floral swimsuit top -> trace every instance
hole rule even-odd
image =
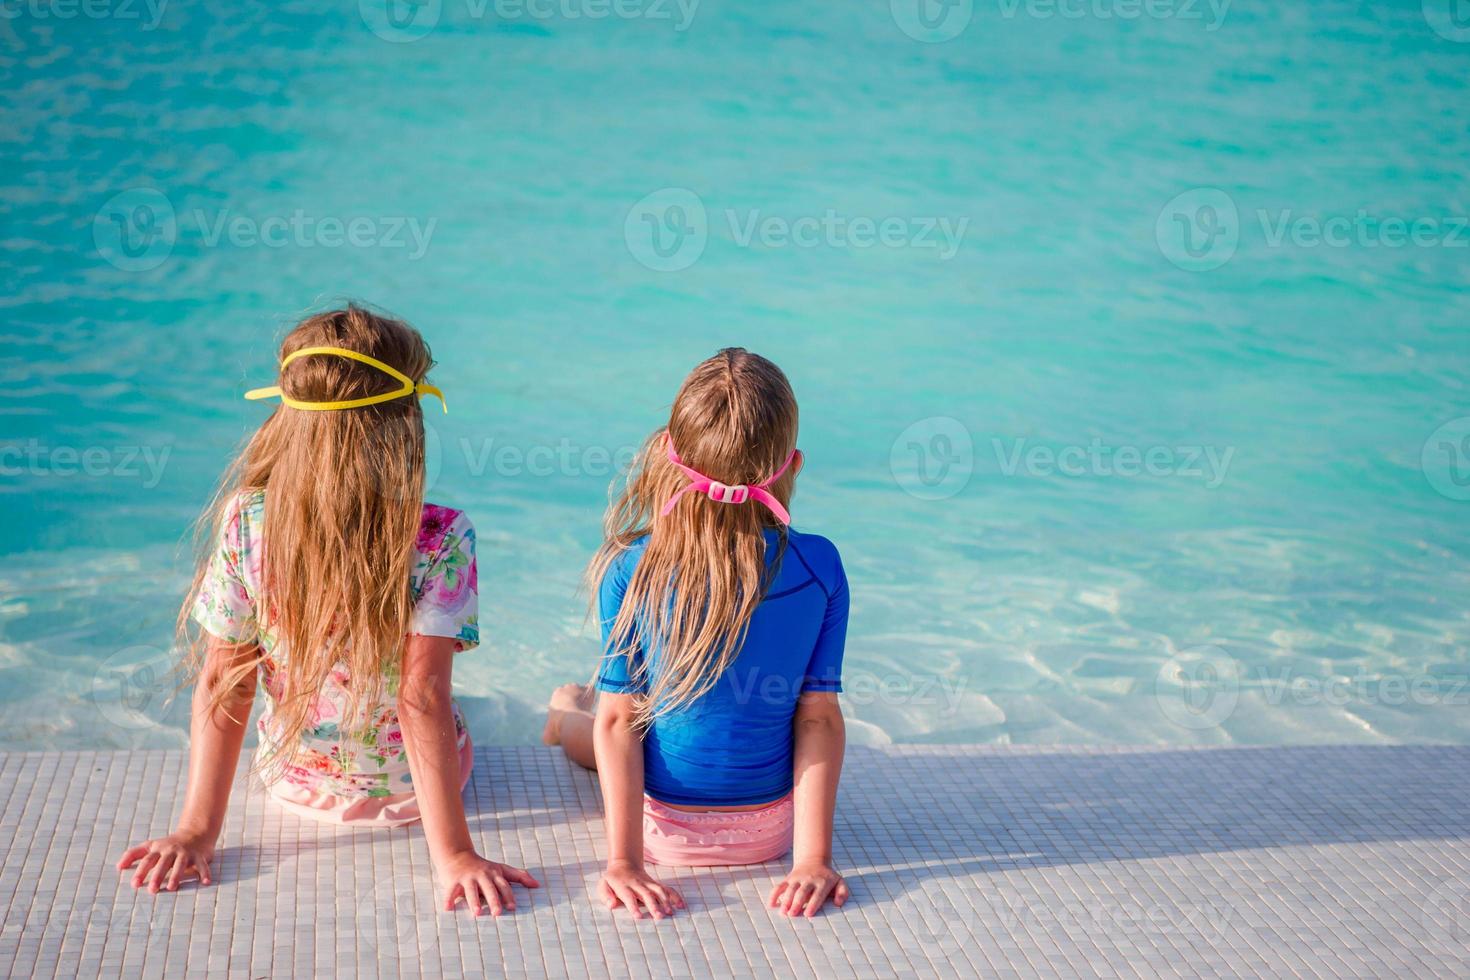
[[[311,792],[350,798],[381,797],[413,791],[398,715],[396,672],[385,679],[385,699],[372,709],[372,723],[363,734],[349,734],[338,727],[348,701],[349,678],[345,664],[338,664],[319,693],[297,757],[280,778]],[[259,628],[264,491],[243,495],[228,519],[191,614],[208,633],[232,644],[258,642],[265,654],[260,673],[266,703],[259,724],[262,758],[280,739],[272,717],[285,680],[280,668],[290,653],[280,648],[270,631]],[[410,579],[415,604],[409,634],[455,638],[456,652],[479,645],[475,530],[462,511],[425,503],[416,546],[416,559]],[[458,704],[453,706],[458,748],[464,750],[468,735]]]

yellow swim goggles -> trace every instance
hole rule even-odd
[[[296,409],[310,411],[333,411],[357,408],[415,395],[430,395],[439,399],[446,414],[447,408],[442,391],[436,386],[426,383],[415,384],[412,379],[386,363],[357,351],[335,347],[308,347],[295,351],[283,359],[280,366],[282,370],[296,358],[315,355],[330,355],[344,357],[370,366],[403,383],[400,389],[361,398],[339,401],[317,402],[300,401],[286,396],[278,385],[248,390],[244,396],[247,400],[258,400],[279,396],[283,404]]]

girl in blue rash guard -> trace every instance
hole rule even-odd
[[[599,889],[606,905],[660,918],[684,906],[680,895],[648,874],[646,864],[708,865],[760,863],[792,851],[791,870],[772,890],[769,902],[789,915],[814,915],[829,898],[840,907],[849,893],[830,861],[833,814],[845,740],[839,697],[849,593],[840,557],[830,540],[790,528],[787,508],[803,459],[796,447],[798,409],[786,376],[765,358],[732,347],[696,366],[673,403],[669,423],[646,441],[621,495],[608,510],[605,541],[588,572],[596,593],[604,645],[594,714],[591,688],[571,683],[552,695],[543,740],[562,745],[569,759],[599,772],[607,817],[609,861]]]

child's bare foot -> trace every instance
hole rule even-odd
[[[595,694],[591,685],[585,684],[569,683],[560,686],[553,691],[548,702],[547,718],[542,737],[543,743],[547,745],[556,745],[560,743],[561,720],[566,713],[590,714]]]

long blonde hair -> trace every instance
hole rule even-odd
[[[178,618],[191,675],[200,678],[208,637],[197,631],[190,637],[189,618],[224,527],[241,509],[243,496],[265,490],[261,587],[256,613],[260,628],[274,637],[283,683],[274,711],[274,750],[264,764],[275,771],[292,763],[311,718],[313,701],[338,663],[347,665],[350,701],[341,724],[347,732],[365,726],[398,669],[412,607],[410,584],[424,495],[424,424],[418,397],[405,397],[364,407],[334,411],[304,411],[280,405],[258,429],[224,475],[216,497],[200,521],[201,553],[192,588]],[[306,318],[283,339],[280,358],[305,347],[334,346],[365,353],[422,382],[434,361],[421,335],[407,324],[354,305]],[[394,379],[369,366],[336,355],[298,357],[282,370],[279,384],[286,396],[303,401],[338,401],[392,391]],[[261,663],[262,656],[209,679],[215,709]]]
[[[612,625],[608,656],[632,656],[638,650],[659,652],[658,670],[649,672],[648,657],[629,665],[649,686],[638,704],[637,724],[644,727],[659,715],[691,706],[716,684],[739,651],[751,619],[779,565],[780,554],[767,565],[765,529],[774,526],[782,531],[777,547],[785,549],[784,527],[759,503],[724,504],[697,493],[686,493],[666,517],[658,511],[689,480],[665,456],[670,440],[686,464],[712,479],[728,484],[759,484],[777,471],[795,448],[798,428],[798,407],[787,377],[773,362],[740,348],[726,348],[693,369],[677,393],[668,424],[647,438],[605,516],[605,539],[585,574],[593,597],[610,567],[643,535],[649,537]],[[794,487],[796,467],[790,468],[769,489],[787,507]]]

